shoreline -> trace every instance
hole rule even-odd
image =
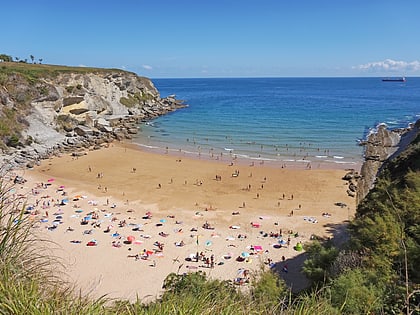
[[[259,164],[275,168],[285,168],[289,167],[293,169],[332,169],[355,170],[359,173],[363,164],[363,160],[351,162],[349,161],[345,161],[341,162],[341,157],[329,157],[336,160],[326,160],[321,158],[328,157],[323,155],[303,157],[301,159],[297,159],[292,156],[283,156],[283,159],[274,159],[263,156],[257,157],[252,157],[234,153],[234,150],[222,152],[215,154],[211,148],[208,152],[204,153],[199,150],[195,151],[191,151],[180,148],[176,149],[167,147],[167,148],[152,146],[140,143],[132,142],[124,145],[128,145],[135,149],[161,155],[180,156],[196,160],[213,161],[219,163],[233,163],[241,165]]]
[[[212,278],[235,280],[240,268],[256,272],[263,266],[274,268],[295,292],[309,284],[300,271],[305,252],[293,249],[298,243],[305,244],[315,235],[322,237],[334,237],[355,211],[355,199],[346,195],[346,186],[341,177],[347,172],[341,169],[303,169],[288,167],[284,169],[265,164],[251,166],[238,160],[231,166],[228,161],[197,159],[169,154],[158,154],[145,151],[130,143],[111,143],[108,148],[90,151],[85,155],[77,157],[66,154],[46,160],[31,170],[25,170],[22,175],[29,180],[24,186],[30,197],[30,203],[51,198],[51,205],[34,207],[40,212],[32,217],[39,223],[37,230],[46,237],[50,237],[60,246],[52,252],[64,260],[68,277],[78,288],[97,297],[107,293],[110,298],[125,298],[133,301],[137,295],[143,300],[153,299],[159,296],[164,278],[171,272],[185,273],[203,270]],[[210,269],[204,261],[195,262],[190,256],[202,251],[207,258],[213,255],[215,266]],[[89,213],[95,213],[99,216],[85,224],[80,222]],[[34,195],[33,190],[39,183],[50,184]],[[335,206],[336,201],[348,204],[346,209]],[[250,254],[242,262],[236,259],[246,252]],[[135,243],[125,244],[128,236],[134,236]],[[147,259],[139,258],[145,250],[151,254]],[[91,240],[97,241],[96,246],[87,246]],[[261,246],[261,251],[251,250],[255,245]],[[148,219],[144,218],[147,211],[154,215]],[[160,251],[156,244],[164,244],[164,250]],[[69,201],[63,204],[59,203],[64,197]],[[207,222],[211,228],[203,228]],[[111,226],[110,233],[105,232]],[[286,265],[287,272],[282,271]]]

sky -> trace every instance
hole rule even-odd
[[[20,1],[3,1],[0,7],[0,53],[31,61],[30,55],[35,56],[35,61],[50,64],[112,68],[120,68],[151,78],[261,77],[343,77],[388,76],[420,76],[420,0],[210,0],[70,0],[66,1],[54,0]]]

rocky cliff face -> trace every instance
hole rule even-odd
[[[21,165],[25,163],[29,165],[58,151],[72,151],[82,148],[99,146],[104,143],[117,139],[131,138],[131,135],[138,132],[138,122],[148,120],[185,106],[182,101],[176,100],[173,96],[161,98],[157,90],[149,79],[138,76],[132,73],[114,70],[95,72],[65,72],[42,77],[32,82],[19,73],[9,75],[0,82],[0,107],[3,118],[8,113],[12,113],[17,125],[21,124],[21,128],[9,128],[11,134],[3,133],[2,138],[4,144],[2,148],[3,154],[8,156],[8,163]],[[10,155],[15,156],[10,162]]]
[[[399,152],[403,151],[419,131],[420,123],[420,119],[416,124],[404,129],[388,130],[385,125],[380,125],[377,130],[369,135],[367,140],[361,144],[365,145],[364,162],[361,169],[360,176],[357,182],[357,190],[356,201],[358,205],[374,185],[376,178],[385,162],[396,156]]]

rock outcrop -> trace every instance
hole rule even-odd
[[[364,158],[364,162],[361,169],[360,176],[357,180],[357,186],[356,201],[358,205],[373,187],[374,187],[375,181],[382,167],[387,160],[390,160],[405,148],[419,132],[420,120],[407,128],[390,130],[384,125],[379,125],[376,131],[369,134],[367,139],[360,144],[365,146]]]
[[[39,78],[35,82],[31,82],[25,76],[18,73],[9,74],[0,84],[0,108],[4,114],[7,109],[15,111],[22,122],[23,127],[14,131],[12,135],[3,136],[4,142],[12,145],[2,146],[4,164],[8,164],[12,167],[19,166],[31,166],[39,161],[59,152],[76,152],[84,149],[93,148],[97,149],[114,140],[129,139],[139,131],[138,126],[140,122],[149,120],[186,106],[173,95],[162,99],[150,79],[140,77],[133,73],[116,70],[103,70],[95,72],[84,71],[80,72],[65,71]]]

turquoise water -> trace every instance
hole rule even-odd
[[[380,123],[385,123],[391,128],[404,127],[420,118],[420,78],[410,78],[405,82],[382,82],[381,78],[225,78],[215,79],[158,79],[152,80],[162,97],[174,94],[180,99],[185,100],[189,107],[158,118],[149,123],[141,125],[141,131],[134,141],[144,147],[155,150],[179,151],[214,158],[233,156],[243,159],[256,160],[279,163],[299,163],[318,162],[350,165],[361,163],[364,149],[358,145],[356,141],[363,138]]]

